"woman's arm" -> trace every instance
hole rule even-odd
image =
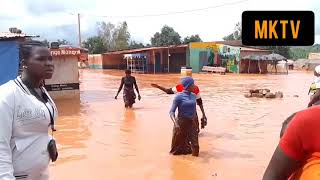
[[[139,97],[139,101],[141,98],[138,86],[136,82],[135,76],[134,78],[133,76],[134,80],[134,85]]]
[[[286,128],[287,130],[288,125],[292,119],[293,119],[296,114],[297,113],[294,113],[286,119],[282,124],[282,126],[280,134],[280,139],[282,137],[285,132]]]
[[[124,78],[122,78],[121,81],[121,83],[116,96],[115,95],[115,99],[117,99],[117,97],[122,89],[124,84]]]
[[[308,105],[308,107],[311,107],[314,103],[318,101],[320,96],[320,89],[318,88],[316,92],[312,97]]]
[[[151,84],[151,86],[159,89],[168,94],[174,94],[174,93],[171,88],[168,89],[158,85],[159,84]]]
[[[7,180],[15,180],[13,173],[14,172],[12,162],[12,153],[11,149],[10,142],[12,135],[13,113],[13,108],[10,107],[7,103],[0,99],[0,129],[1,127],[0,134],[0,179]]]
[[[179,126],[176,119],[175,114],[176,110],[178,106],[179,101],[179,97],[177,96],[176,96],[173,101],[173,103],[169,113],[170,115],[170,117],[173,122],[175,126],[175,127],[179,127]]]
[[[264,180],[287,180],[292,174],[294,172],[301,166],[299,162],[299,161],[294,160],[289,157],[281,150],[280,146],[278,146],[275,151],[267,168],[264,174],[263,179]]]
[[[201,110],[203,117],[204,118],[206,119],[206,117],[203,104],[202,98],[198,98],[200,99],[197,99],[197,103]]]

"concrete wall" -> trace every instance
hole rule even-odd
[[[96,69],[102,69],[103,67],[103,58],[102,54],[91,54],[87,56],[89,57],[88,58],[89,68]]]
[[[315,60],[319,60],[320,58],[320,53],[309,53],[308,59]]]
[[[102,65],[103,69],[126,69],[127,65],[127,61],[124,58],[122,54],[103,54]]]
[[[55,68],[54,73],[52,79],[46,80],[45,79],[45,83],[47,90],[48,90],[50,95],[55,99],[61,99],[78,98],[80,97],[79,84],[78,60],[79,59],[75,56],[56,56],[58,57],[53,57],[53,60]]]

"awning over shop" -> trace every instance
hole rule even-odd
[[[136,59],[146,58],[146,54],[144,53],[136,53],[134,54],[124,54],[124,59],[133,59],[138,58]]]

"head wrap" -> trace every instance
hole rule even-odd
[[[186,91],[190,86],[194,85],[194,81],[192,77],[184,77],[183,79],[182,77],[181,83],[183,86]]]

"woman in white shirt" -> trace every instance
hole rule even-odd
[[[8,82],[0,87],[0,180],[7,180],[21,179],[26,180],[45,180],[49,179],[48,172],[48,166],[50,159],[54,161],[57,157],[57,152],[53,152],[55,156],[49,156],[49,151],[52,155],[52,149],[47,147],[52,138],[49,134],[49,131],[54,131],[54,121],[57,117],[57,111],[56,106],[43,86],[43,80],[51,78],[54,70],[51,53],[48,48],[44,46],[38,41],[29,41],[21,44],[20,51],[20,55],[23,66],[22,74],[14,80]]]

